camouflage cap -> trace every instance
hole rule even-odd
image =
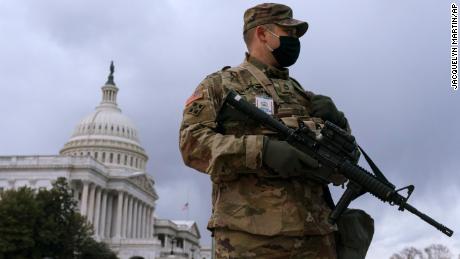
[[[292,18],[293,14],[292,9],[286,5],[274,3],[264,3],[255,6],[246,10],[244,14],[244,25],[243,32],[260,25],[267,24],[275,24],[286,27],[297,27],[297,37],[301,37],[308,29],[308,23],[303,21],[297,20]]]

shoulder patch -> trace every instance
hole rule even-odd
[[[205,105],[203,104],[201,104],[196,102],[192,104],[190,108],[187,109],[187,113],[195,116],[198,116],[203,109],[204,109]]]
[[[203,94],[201,89],[196,89],[194,93],[187,99],[185,105],[187,106],[194,101],[199,99],[203,98]]]

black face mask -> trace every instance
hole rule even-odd
[[[298,58],[300,51],[300,42],[298,38],[289,36],[279,36],[270,31],[273,35],[279,38],[280,42],[280,46],[273,50],[267,45],[270,50],[272,50],[272,54],[278,63],[282,67],[288,67],[294,64]]]

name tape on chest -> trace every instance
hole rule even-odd
[[[256,104],[256,108],[257,107],[261,110],[270,115],[273,115],[274,113],[274,103],[272,98],[263,96],[256,96],[255,100]]]

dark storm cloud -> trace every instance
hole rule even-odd
[[[204,77],[226,65],[237,65],[243,60],[245,48],[241,36],[243,10],[259,2],[251,1],[170,1],[97,1],[62,2],[48,1],[0,1],[0,29],[2,33],[0,44],[0,108],[2,133],[0,137],[0,155],[25,154],[56,154],[71,135],[73,128],[82,117],[91,112],[101,99],[100,86],[105,82],[110,59],[116,62],[115,81],[120,89],[117,102],[138,127],[142,143],[150,157],[148,170],[154,176],[159,197],[156,213],[159,217],[185,219],[188,215],[180,209],[187,200],[190,204],[189,218],[198,220],[204,243],[209,243],[210,239],[205,227],[210,211],[210,185],[208,177],[184,166],[178,148],[178,131],[184,101]],[[301,59],[291,70],[293,76],[311,91],[332,96],[338,107],[346,113],[357,139],[396,186],[417,185],[412,201],[440,221],[458,230],[455,220],[460,214],[458,206],[451,207],[441,198],[454,202],[460,193],[458,186],[458,148],[460,127],[458,93],[451,90],[449,83],[449,1],[364,1],[327,1],[317,2],[281,1],[293,7],[295,17],[309,21],[310,27],[302,42]],[[370,253],[371,258],[384,258],[406,245],[417,244],[423,246],[434,240],[439,240],[460,250],[458,238],[448,239],[411,215],[404,214],[366,195],[352,205],[364,208],[376,219],[376,235]],[[342,190],[336,189],[333,194],[337,197]]]

